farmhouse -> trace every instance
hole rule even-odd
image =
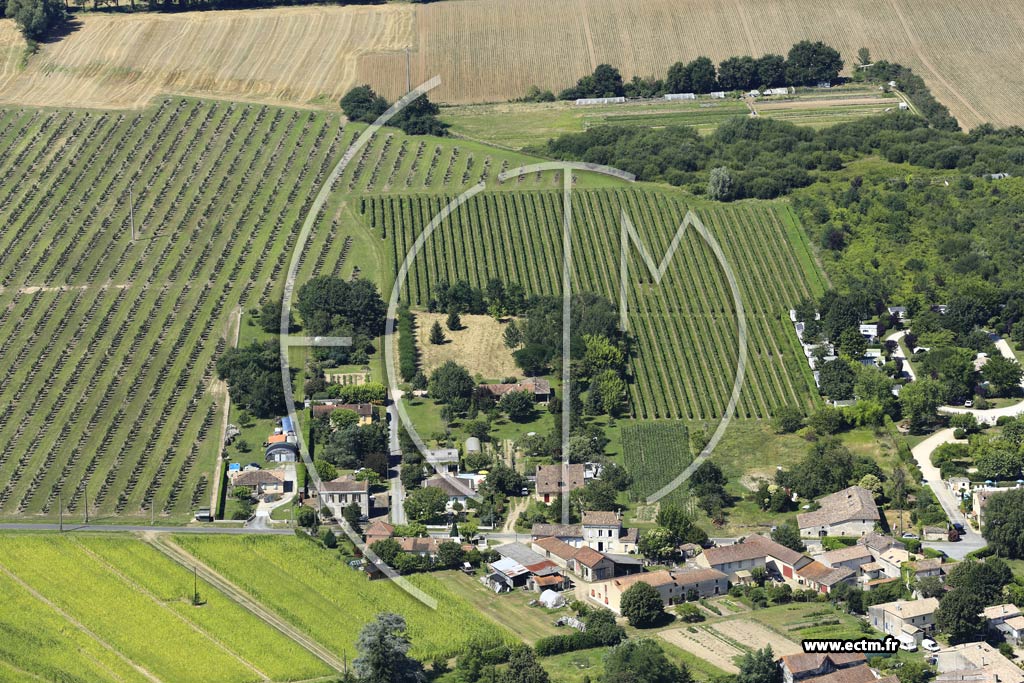
[[[447,499],[445,507],[449,510],[453,509],[456,504],[461,505],[464,510],[473,491],[472,484],[472,480],[459,477],[444,476],[436,474],[423,481],[422,486],[438,488],[444,493]]]
[[[582,516],[582,530],[585,544],[591,548],[604,552],[631,554],[637,552],[638,530],[634,528],[623,529],[621,525],[621,518],[619,512],[584,512]]]
[[[611,610],[617,614],[621,614],[621,599],[624,592],[637,582],[647,583],[657,590],[665,606],[682,603],[689,599],[702,598],[726,593],[728,589],[728,579],[726,575],[714,569],[690,569],[681,571],[658,570],[654,572],[643,572],[591,585],[587,594],[589,599]]]
[[[288,480],[283,467],[271,470],[259,469],[241,472],[231,479],[231,488],[250,487],[256,496],[273,495],[278,495],[291,492],[293,482]]]
[[[816,558],[824,565],[830,567],[845,567],[854,571],[859,571],[861,566],[875,560],[869,548],[864,545],[853,545],[855,546],[844,547],[821,554]]]
[[[536,499],[546,504],[550,504],[560,495],[566,495],[572,491],[581,488],[585,485],[585,466],[581,464],[574,464],[562,465],[541,465],[537,467],[536,484]]]
[[[982,614],[988,630],[1002,636],[1004,640],[1012,644],[1020,644],[1024,638],[1024,616],[1019,608],[1012,604],[1008,603],[985,608]]]
[[[311,410],[313,417],[317,417],[328,416],[336,410],[346,410],[354,412],[358,415],[358,425],[363,426],[373,423],[375,417],[375,412],[371,403],[348,404],[338,403],[330,400],[324,401],[318,400],[311,406]]]
[[[920,645],[925,634],[934,630],[934,614],[940,602],[936,597],[910,601],[902,600],[874,605],[868,608],[869,620],[872,626],[881,631],[898,639],[905,644]]]
[[[342,509],[354,502],[358,505],[362,516],[368,516],[370,509],[369,485],[367,480],[359,481],[350,476],[346,475],[331,481],[322,483],[320,490],[322,498],[321,502],[329,508],[334,516],[340,518],[342,514]]]
[[[838,585],[844,583],[852,583],[856,576],[856,571],[846,567],[829,567],[817,561],[812,561],[796,570],[797,583],[805,588],[818,591],[825,594],[829,593]]]
[[[973,681],[981,683],[1024,683],[1024,671],[986,642],[971,642],[944,649],[935,654],[935,658],[938,675],[935,680],[938,683],[958,683],[966,681]]]
[[[748,538],[746,542],[720,547],[706,549],[695,561],[698,566],[713,569],[726,575],[731,582],[739,582],[738,571],[747,574],[756,567],[766,568],[766,551],[756,543],[750,543]]]
[[[394,535],[395,527],[392,525],[382,520],[375,520],[365,527],[364,532],[364,539],[366,544],[370,545],[379,540],[390,538]]]
[[[854,675],[849,676],[849,683],[865,683],[875,678],[867,664],[866,656],[861,653],[831,653],[827,654],[811,653],[800,653],[781,657],[779,661],[785,683],[793,683],[797,681],[821,680],[827,675],[856,668],[864,670],[871,678]]]
[[[797,515],[797,522],[802,536],[824,536],[828,535],[845,536],[861,536],[872,531],[881,518],[871,492],[859,486],[852,486],[819,499],[819,509],[814,511]]]
[[[533,525],[531,532],[531,540],[535,541],[539,539],[551,537],[562,541],[576,548],[583,546],[583,534],[581,525],[575,524],[558,524],[538,523]]]
[[[483,384],[479,385],[477,391],[481,394],[497,400],[508,393],[521,392],[528,392],[532,394],[537,402],[546,404],[552,396],[550,384],[547,380],[536,378],[530,378],[517,383]]]

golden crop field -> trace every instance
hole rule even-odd
[[[47,45],[20,70],[20,41],[7,22],[0,22],[0,100],[26,104],[92,106],[139,106],[158,93],[177,93],[307,105],[330,105],[352,85],[367,81],[392,98],[413,84],[439,74],[443,81],[434,98],[450,103],[503,101],[520,95],[531,85],[559,90],[603,61],[618,66],[625,76],[663,74],[671,63],[705,54],[716,61],[735,54],[785,52],[797,39],[821,39],[839,48],[848,62],[862,45],[876,57],[899,61],[915,69],[966,127],[987,121],[1002,125],[1024,124],[1024,79],[1018,66],[1024,59],[1024,13],[1008,13],[1000,0],[981,0],[968,6],[955,0],[817,0],[740,0],[730,3],[707,0],[506,0],[461,0],[419,5],[350,6],[126,16],[85,15],[79,28],[57,43]]]

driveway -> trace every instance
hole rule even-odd
[[[286,463],[283,465],[286,475],[286,481],[292,482],[292,492],[284,495],[279,499],[273,502],[268,503],[261,499],[257,504],[254,515],[245,525],[247,528],[258,529],[267,529],[273,526],[270,516],[272,511],[277,508],[291,503],[295,496],[298,489],[296,468],[294,463]]]
[[[999,417],[1017,417],[1024,413],[1024,399],[1022,401],[1012,405],[994,409],[981,410],[969,408],[950,406],[943,406],[938,409],[940,413],[949,414],[973,414],[979,423],[995,425]],[[1016,361],[1016,357],[1008,342],[1004,338],[992,339],[1001,355],[1006,358]]]
[[[966,443],[966,441],[954,439],[954,429],[948,428],[937,431],[912,449],[912,454],[925,479],[951,522],[963,524],[966,531],[960,542],[954,544],[926,543],[930,548],[934,545],[953,546],[960,548],[976,549],[985,546],[985,540],[968,525],[966,518],[960,511],[958,498],[942,479],[939,469],[931,464],[931,454],[941,445],[947,443]]]
[[[903,347],[900,342],[907,334],[907,330],[901,330],[891,334],[883,339],[886,341],[894,341],[898,345],[892,355],[892,359],[901,359],[903,371],[910,381],[916,381],[917,377],[916,374],[904,352]]]

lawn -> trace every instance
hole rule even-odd
[[[484,615],[501,627],[509,629],[525,642],[532,644],[542,637],[568,632],[567,628],[556,627],[553,623],[558,616],[571,614],[568,609],[550,610],[539,607],[531,607],[527,604],[538,597],[536,593],[519,591],[509,593],[495,594],[480,583],[477,576],[472,576],[459,572],[440,572],[436,576],[455,589],[457,593],[473,607],[474,612]]]

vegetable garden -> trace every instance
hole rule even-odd
[[[803,296],[820,293],[822,284],[803,242],[790,239],[796,221],[786,205],[765,203],[690,206],[660,191],[633,189],[578,190],[573,196],[573,289],[595,291],[617,302],[619,289],[620,211],[627,211],[657,263],[665,253],[687,210],[693,208],[720,244],[739,280],[748,322],[748,367],[737,416],[764,418],[780,405],[812,406],[813,396],[800,350],[782,322],[785,312]],[[737,363],[738,332],[733,300],[721,269],[706,242],[689,230],[660,284],[656,284],[632,246],[630,255],[629,320],[638,348],[631,362],[633,378],[629,393],[633,416],[641,418],[713,419],[722,416],[730,394]],[[402,296],[413,306],[426,307],[438,281],[462,279],[482,288],[490,278],[520,282],[530,294],[557,294],[561,287],[561,192],[504,192],[479,194],[460,206],[427,241],[412,267]],[[370,227],[390,237],[395,271],[422,228],[451,200],[441,195],[368,196],[361,205]]]

